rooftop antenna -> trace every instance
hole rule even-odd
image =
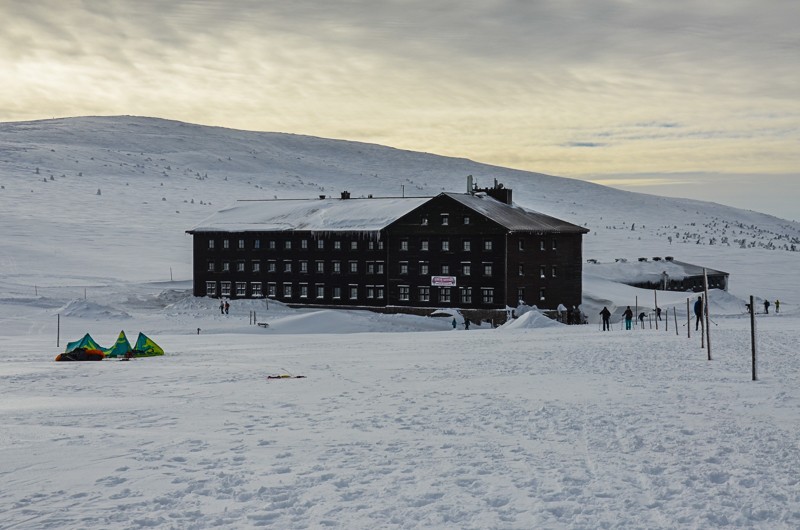
[[[474,193],[473,178],[471,174],[467,176],[467,193],[470,194]]]
[[[401,195],[404,199],[404,185],[401,184]]]

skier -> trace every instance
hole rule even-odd
[[[624,313],[626,330],[631,330],[632,326],[633,312],[629,305],[627,307]]]
[[[599,313],[602,316],[603,330],[604,331],[610,330],[610,323],[609,321],[611,314],[607,307],[604,306],[603,310]]]
[[[770,302],[767,300],[764,301],[765,314],[769,314],[769,310]]]
[[[698,298],[694,305],[694,312],[696,316],[696,332],[699,328],[703,311],[703,303],[702,296],[698,296]]]

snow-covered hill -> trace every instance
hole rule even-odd
[[[588,227],[592,232],[585,237],[584,257],[602,260],[672,255],[679,259],[730,272],[732,292],[792,300],[800,300],[800,290],[790,285],[791,267],[800,255],[789,250],[800,248],[800,224],[757,213],[711,203],[626,192],[581,181],[491,166],[469,161],[360,143],[285,134],[232,130],[151,118],[122,116],[74,118],[0,124],[0,230],[4,251],[0,260],[0,289],[8,293],[29,293],[40,288],[74,286],[77,290],[115,283],[190,279],[191,239],[184,231],[211,213],[241,198],[306,197],[350,191],[354,196],[377,195],[429,196],[442,191],[465,191],[467,175],[473,175],[482,187],[496,180],[513,189],[515,203]]]

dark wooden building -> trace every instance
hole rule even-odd
[[[273,298],[290,305],[365,308],[428,313],[433,307],[480,311],[495,311],[517,306],[521,301],[545,309],[555,309],[559,304],[580,306],[582,287],[582,237],[588,230],[574,224],[511,205],[511,191],[495,184],[494,188],[472,190],[471,194],[443,193],[434,197],[350,198],[346,191],[338,199],[239,201],[235,206],[218,212],[187,232],[194,237],[194,296],[237,298]]]

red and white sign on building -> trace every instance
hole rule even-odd
[[[431,276],[431,285],[441,287],[455,287],[457,284],[456,277],[452,276]]]

